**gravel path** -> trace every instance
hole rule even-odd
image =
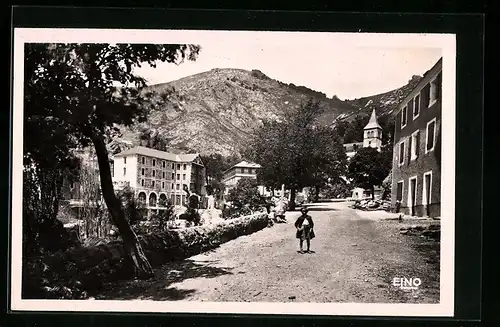
[[[314,220],[316,237],[310,245],[314,253],[306,254],[297,254],[298,246],[293,223],[300,213],[292,212],[287,214],[288,223],[275,225],[253,234],[229,242],[212,251],[191,257],[182,261],[170,263],[156,269],[156,278],[148,281],[129,281],[111,285],[95,299],[135,299],[254,302],[260,301],[301,302],[427,303],[439,303],[439,244],[419,237],[400,235],[399,230],[405,223],[394,221],[361,218],[355,210],[347,208],[345,203],[313,205],[309,213]],[[391,284],[394,277],[419,277],[423,283],[418,290],[409,292],[398,289]]]

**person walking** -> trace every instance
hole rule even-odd
[[[302,207],[301,210],[302,215],[298,217],[295,223],[296,230],[296,236],[299,240],[299,245],[300,247],[298,253],[304,253],[303,248],[303,243],[305,239],[306,245],[307,247],[305,252],[308,253],[310,252],[310,240],[314,238],[315,236],[313,228],[314,228],[314,223],[311,216],[307,214],[309,209]]]

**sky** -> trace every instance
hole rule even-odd
[[[382,93],[406,85],[412,75],[422,75],[434,65],[442,55],[442,49],[432,44],[428,46],[415,46],[411,41],[411,37],[384,46],[384,42],[375,42],[376,35],[368,42],[355,42],[355,36],[348,39],[336,37],[331,33],[322,33],[328,36],[317,33],[282,36],[262,35],[249,37],[230,32],[225,34],[212,34],[208,37],[201,38],[197,43],[202,47],[198,59],[194,62],[186,61],[180,65],[161,63],[155,68],[146,67],[138,68],[136,72],[147,79],[149,84],[163,83],[216,68],[237,68],[249,70],[258,69],[270,77],[285,83],[292,83],[310,88],[324,93],[329,97],[336,95],[341,99],[352,99]]]

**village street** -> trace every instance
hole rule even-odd
[[[166,264],[155,270],[156,278],[148,281],[129,281],[117,283],[102,291],[95,299],[130,299],[255,302],[259,301],[298,302],[380,302],[439,303],[439,244],[417,236],[401,235],[399,231],[401,227],[416,222],[379,219],[383,213],[361,212],[348,208],[346,203],[312,204],[309,213],[314,220],[316,237],[312,241],[311,249],[314,253],[298,254],[298,241],[295,237],[294,221],[300,212],[287,212],[288,223],[275,225],[250,235],[237,238],[212,251],[191,257],[185,260]],[[422,284],[417,291],[402,291],[391,284],[394,277],[421,278]]]

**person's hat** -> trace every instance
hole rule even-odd
[[[309,211],[307,207],[303,207],[299,210],[304,213],[304,212],[307,213]]]

